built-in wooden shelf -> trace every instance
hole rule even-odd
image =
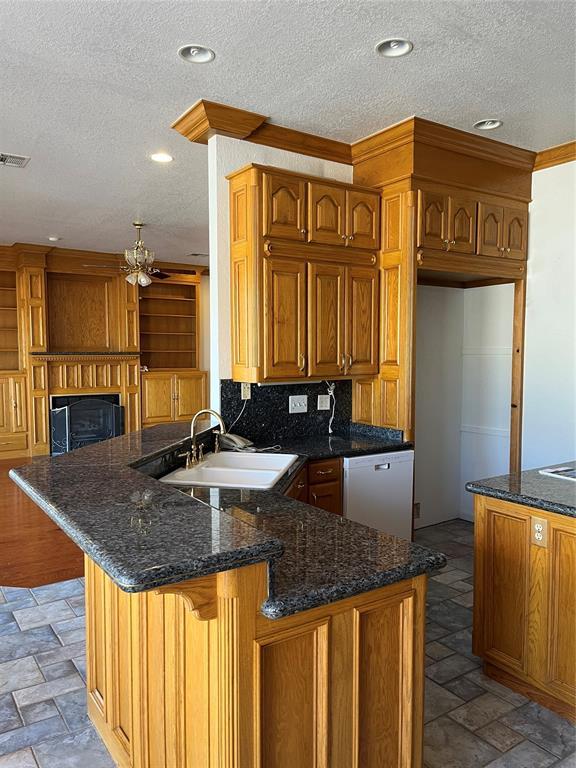
[[[0,275],[0,371],[13,371],[19,369],[19,341],[17,323],[16,271],[12,270],[1,270]]]
[[[173,281],[154,284],[153,293],[143,289],[140,293],[139,309],[140,313],[140,336],[141,364],[151,370],[158,370],[164,368],[196,368],[198,364],[198,352],[196,328],[197,320],[197,297],[198,285],[194,283]]]

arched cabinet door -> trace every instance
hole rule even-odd
[[[274,173],[263,173],[263,212],[264,216],[263,235],[267,237],[277,237],[287,239],[303,241],[307,239],[306,216],[306,182],[302,179],[294,176]]]
[[[468,254],[474,254],[476,247],[476,201],[470,199],[465,197],[450,195],[448,199],[448,230],[449,250],[457,253]]]
[[[347,227],[348,245],[359,248],[378,249],[379,245],[380,215],[380,197],[379,193],[366,192],[359,190],[348,190],[347,195]]]
[[[447,196],[441,193],[432,192],[427,190],[418,190],[418,208],[419,212],[418,223],[418,246],[428,248],[439,250],[444,248],[444,242],[448,237],[447,214]]]
[[[506,207],[504,210],[504,240],[503,245],[505,249],[504,255],[509,258],[520,259],[526,259],[527,253],[527,210],[515,209]]]
[[[310,242],[343,246],[347,243],[346,228],[346,190],[342,187],[310,182],[308,186],[309,230],[308,238]]]
[[[500,257],[502,256],[503,239],[504,207],[480,202],[478,209],[478,255]]]

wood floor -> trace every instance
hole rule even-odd
[[[13,467],[29,463],[29,459],[24,458],[0,461],[0,584],[4,586],[26,587],[30,588],[83,576],[83,553],[8,477],[8,471]]]

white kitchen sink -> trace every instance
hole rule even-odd
[[[298,458],[295,454],[222,452],[208,455],[201,463],[187,469],[182,467],[159,479],[164,483],[182,486],[216,486],[224,488],[248,488],[262,490],[270,489]]]

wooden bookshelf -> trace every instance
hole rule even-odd
[[[16,271],[0,271],[0,370],[7,371],[14,371],[19,369],[18,313],[17,308],[16,277]]]
[[[141,290],[139,303],[141,364],[151,370],[166,369],[172,370],[197,368],[199,359],[197,328],[198,320],[198,282],[181,281],[176,279],[164,282],[155,281],[150,287]]]

